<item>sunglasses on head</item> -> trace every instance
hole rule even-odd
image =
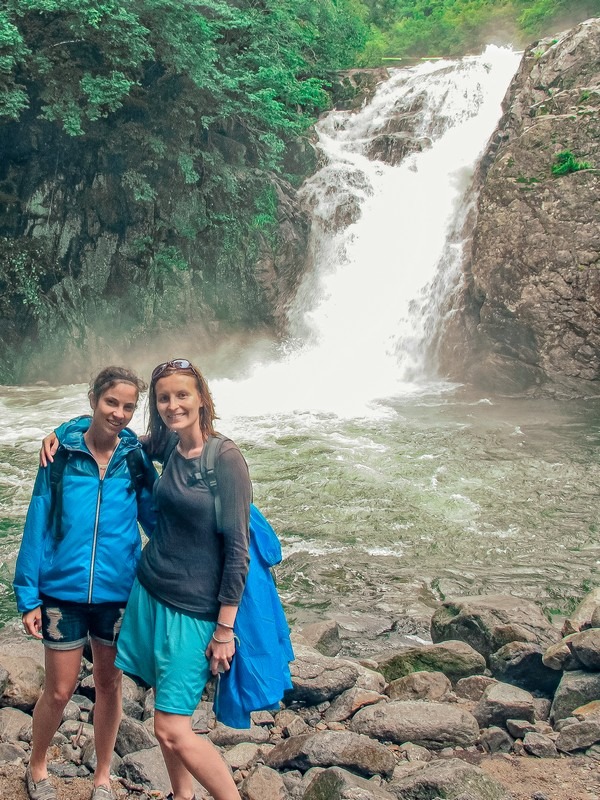
[[[160,364],[152,371],[151,380],[152,383],[156,382],[161,375],[166,371],[170,369],[175,369],[188,370],[196,374],[196,371],[190,361],[186,359],[174,359]]]

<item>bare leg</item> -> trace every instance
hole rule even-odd
[[[37,782],[48,777],[47,768],[47,750],[61,722],[63,712],[74,691],[80,670],[83,646],[72,650],[56,650],[45,647],[45,685],[42,693],[36,704],[33,715],[33,734],[30,767],[33,780]]]
[[[110,786],[110,765],[122,712],[122,672],[114,666],[116,647],[105,645],[93,639],[91,641],[93,656],[93,671],[96,696],[94,708],[94,736],[97,764],[94,776],[94,786],[105,785]]]
[[[175,800],[191,800],[193,792],[192,776],[206,788],[215,800],[241,800],[237,788],[225,763],[210,741],[195,734],[192,730],[190,717],[163,712],[156,710],[155,715],[155,730],[165,761],[172,785]]]

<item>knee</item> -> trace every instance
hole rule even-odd
[[[45,687],[43,695],[46,702],[53,707],[63,709],[72,697],[74,687],[68,686],[55,685]]]
[[[99,671],[94,673],[94,686],[97,694],[116,697],[120,694],[122,682],[122,676],[121,672],[115,669],[116,670],[104,671]]]
[[[177,751],[180,740],[180,731],[177,726],[173,724],[172,720],[167,716],[157,713],[154,718],[154,727],[155,735],[158,740],[160,745],[170,751]]]

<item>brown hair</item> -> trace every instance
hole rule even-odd
[[[90,400],[98,401],[103,394],[118,383],[129,383],[135,387],[138,395],[146,389],[147,385],[132,371],[126,368],[118,366],[109,366],[105,368],[91,381],[88,396]]]
[[[196,386],[203,404],[199,414],[200,429],[204,440],[215,433],[214,421],[217,417],[212,396],[207,383],[200,370],[190,363],[190,367],[177,367],[167,362],[167,366],[150,383],[148,398],[149,410],[149,420],[147,430],[148,440],[147,451],[151,457],[159,456],[163,453],[170,431],[161,418],[157,408],[156,393],[156,384],[161,378],[180,373],[189,375],[195,378]]]

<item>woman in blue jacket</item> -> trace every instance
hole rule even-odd
[[[69,430],[61,437],[61,447],[66,451],[60,477],[56,481],[56,463],[38,471],[15,570],[14,589],[26,632],[45,643],[45,687],[34,709],[32,750],[25,781],[31,800],[55,800],[56,794],[47,773],[47,750],[78,680],[84,644],[91,639],[95,690],[94,733],[97,762],[92,800],[110,800],[110,765],[121,714],[121,672],[115,666],[116,643],[124,610],[134,579],[141,550],[138,519],[147,535],[152,534],[155,523],[151,488],[158,474],[145,454],[134,459],[129,454],[142,448],[135,434],[126,428],[132,418],[143,383],[133,372],[120,367],[109,367],[99,372],[88,393],[93,414],[87,427]],[[141,464],[143,481],[132,473],[132,463]]]

